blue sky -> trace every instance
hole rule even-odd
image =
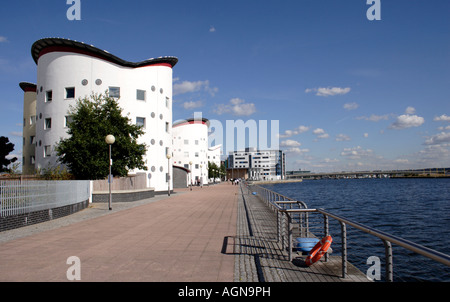
[[[89,43],[128,61],[138,61],[161,56],[177,56],[180,62],[174,67],[174,120],[190,117],[200,111],[205,118],[222,122],[229,120],[279,120],[280,147],[287,152],[287,166],[288,170],[336,171],[439,167],[450,167],[450,0],[381,0],[381,20],[368,21],[366,13],[371,6],[364,0],[228,1],[141,1],[81,0],[81,21],[69,21],[65,14],[70,7],[65,0],[21,0],[3,2],[0,14],[0,135],[9,137],[15,145],[14,153],[21,159],[23,94],[18,84],[22,81],[36,82],[36,66],[29,53],[33,42],[43,37],[61,37]]]

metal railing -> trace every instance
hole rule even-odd
[[[323,215],[323,230],[324,236],[329,235],[329,218],[338,221],[341,227],[341,242],[342,276],[344,279],[347,275],[347,224],[363,232],[379,238],[384,243],[386,265],[385,276],[386,281],[393,282],[393,258],[392,243],[450,267],[450,255],[445,254],[427,247],[387,233],[362,224],[332,213],[323,209],[309,209],[303,201],[297,201],[278,193],[272,191],[257,185],[252,185],[252,189],[246,183],[245,185],[250,193],[250,191],[256,192],[260,199],[266,203],[270,208],[277,212],[277,239],[282,242],[283,249],[288,248],[289,260],[292,261],[293,257],[293,224],[300,224],[300,234],[310,234],[309,229],[309,215],[313,213]],[[325,261],[328,261],[328,252],[325,255]],[[296,204],[296,209],[291,206]]]
[[[4,217],[27,213],[41,210],[45,210],[77,203],[88,200],[90,196],[90,180],[84,180],[47,181],[23,180],[2,180],[0,183],[0,217]]]

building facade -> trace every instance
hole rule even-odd
[[[204,118],[192,118],[190,119],[174,122],[172,130],[173,141],[172,158],[172,164],[178,166],[183,167],[190,170],[189,177],[189,183],[196,184],[208,184],[208,137],[209,121]]]
[[[23,108],[23,130],[22,134],[23,138],[22,165],[22,174],[27,175],[31,175],[35,173],[35,159],[36,137],[36,84],[26,82],[22,82],[18,84],[24,93]]]
[[[248,179],[253,180],[278,180],[285,179],[285,153],[281,150],[257,150],[254,148],[247,148],[243,151],[231,151],[228,157],[228,170],[233,169],[239,170],[246,169]]]
[[[172,145],[172,69],[179,59],[173,57],[161,57],[138,62],[128,62],[94,46],[71,40],[56,38],[45,38],[35,42],[32,47],[32,56],[37,66],[36,105],[36,123],[35,166],[39,169],[57,165],[58,159],[55,150],[56,144],[63,138],[67,138],[67,122],[71,119],[68,113],[70,107],[75,105],[77,99],[87,97],[95,93],[104,93],[108,91],[110,96],[117,98],[119,105],[123,110],[123,114],[128,116],[132,122],[144,127],[145,133],[138,139],[138,143],[145,143],[148,147],[144,160],[147,166],[147,171],[134,170],[129,173],[147,172],[148,187],[153,187],[157,191],[167,191],[171,185],[168,176],[171,166],[166,157]]]

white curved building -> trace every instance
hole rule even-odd
[[[209,121],[204,118],[192,118],[190,119],[178,121],[173,124],[172,131],[173,138],[172,163],[174,165],[183,167],[190,170],[189,178],[194,186],[198,182],[204,184],[208,184],[208,135]]]
[[[36,169],[57,165],[58,161],[55,150],[55,146],[62,138],[67,138],[67,123],[69,106],[75,105],[77,99],[89,96],[93,93],[103,93],[108,90],[111,96],[119,98],[119,105],[123,110],[123,115],[128,115],[132,122],[143,125],[146,133],[139,138],[139,143],[145,143],[149,146],[144,159],[148,169],[147,173],[148,187],[153,187],[157,191],[168,191],[167,174],[170,169],[166,155],[172,144],[172,68],[179,60],[174,57],[161,57],[138,62],[128,62],[113,55],[108,52],[80,42],[57,38],[45,38],[35,42],[32,47],[32,56],[37,65],[36,142]],[[144,172],[135,170],[130,173]]]
[[[23,130],[22,134],[23,138],[22,165],[22,175],[29,175],[34,174],[35,170],[35,157],[36,135],[36,84],[32,83],[24,82],[18,83],[24,93],[23,114]]]

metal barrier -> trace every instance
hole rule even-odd
[[[64,206],[73,204],[88,200],[90,196],[90,180],[84,180],[47,181],[23,180],[2,180],[0,183],[0,217],[5,217]]]
[[[323,209],[309,209],[303,201],[297,201],[278,193],[272,191],[257,185],[252,185],[252,190],[246,182],[245,187],[250,191],[256,192],[260,199],[266,203],[270,208],[277,212],[277,239],[282,242],[283,249],[288,248],[289,260],[292,261],[293,257],[292,253],[293,249],[293,227],[294,223],[300,225],[300,234],[310,234],[309,229],[309,215],[313,213],[323,215],[323,231],[325,236],[329,235],[329,218],[337,220],[341,227],[341,239],[342,277],[345,278],[347,274],[347,224],[363,232],[379,238],[384,243],[386,264],[385,279],[391,283],[393,280],[393,260],[392,243],[450,267],[450,256],[424,246],[364,225],[341,216],[334,214]],[[325,261],[328,261],[328,252],[325,255]],[[299,208],[292,208],[292,205],[297,205]],[[297,214],[297,221],[294,220]],[[287,241],[287,246],[285,243],[285,238]]]

